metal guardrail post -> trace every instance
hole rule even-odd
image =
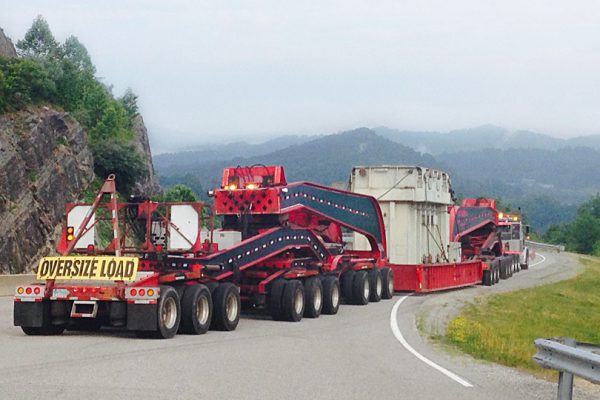
[[[574,375],[572,373],[564,371],[559,371],[558,395],[557,400],[572,400],[573,388]],[[564,345],[572,347],[576,347],[576,342],[574,338],[564,338]]]
[[[536,339],[534,344],[538,347],[538,351],[533,357],[534,361],[543,368],[553,369],[559,371],[558,400],[571,400],[572,398],[574,376],[578,376],[588,380],[594,383],[600,383],[600,356],[598,353],[600,349],[597,345],[581,343],[577,343],[574,338],[563,338],[561,339]]]

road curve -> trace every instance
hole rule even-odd
[[[69,332],[57,337],[28,337],[12,325],[12,297],[0,297],[0,393],[6,399],[57,398],[63,400],[93,397],[97,399],[208,399],[229,398],[252,399],[450,399],[490,399],[551,398],[556,392],[556,384],[539,380],[514,370],[476,361],[462,355],[450,355],[422,340],[416,328],[416,314],[438,301],[444,302],[445,297],[467,298],[511,286],[518,286],[517,281],[538,282],[541,275],[546,279],[561,278],[567,269],[571,275],[578,266],[574,258],[566,255],[546,254],[547,261],[492,288],[480,287],[425,296],[411,296],[395,309],[397,326],[405,339],[417,352],[438,365],[464,378],[473,387],[465,387],[420,360],[399,343],[390,326],[391,313],[400,297],[366,306],[342,306],[337,316],[322,316],[315,320],[305,319],[299,323],[274,322],[262,315],[245,315],[235,332],[212,332],[199,336],[177,336],[171,340],[143,340],[125,332],[107,331],[96,333]]]

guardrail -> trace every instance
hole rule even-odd
[[[0,275],[0,296],[10,296],[14,295],[15,291],[15,287],[18,285],[23,285],[34,282],[37,277],[33,274],[15,274],[11,275]]]
[[[549,249],[557,251],[555,252],[560,252],[565,250],[565,246],[563,245],[555,245],[538,242],[531,241],[526,239],[525,244],[530,247],[536,247],[544,249]]]
[[[595,352],[600,351],[600,346],[583,343],[578,343],[572,338],[564,338],[560,339],[536,339],[534,342],[538,348],[538,352],[533,356],[534,361],[543,368],[553,369],[559,371],[558,394],[558,400],[571,400],[573,391],[573,380],[574,376],[578,376],[597,384],[600,384],[600,355]]]

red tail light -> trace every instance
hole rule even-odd
[[[39,293],[40,295],[41,289],[38,287],[36,287],[34,290],[34,294],[38,295]]]
[[[26,290],[26,294],[30,294],[32,293],[32,289],[31,287],[27,287]]]

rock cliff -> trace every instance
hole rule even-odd
[[[137,114],[134,119],[133,124],[133,130],[135,134],[134,144],[141,156],[147,171],[147,175],[143,181],[138,183],[134,189],[134,193],[139,195],[150,196],[158,194],[161,190],[155,175],[154,170],[151,152],[147,130],[141,115]]]
[[[17,55],[16,50],[11,40],[6,36],[5,36],[4,32],[1,27],[0,30],[0,56],[4,56],[13,57]]]
[[[50,253],[55,247],[64,213],[66,203],[79,199],[94,178],[92,154],[89,150],[85,132],[75,120],[68,114],[45,108],[0,115],[0,273],[17,273],[30,271],[39,257]]]

